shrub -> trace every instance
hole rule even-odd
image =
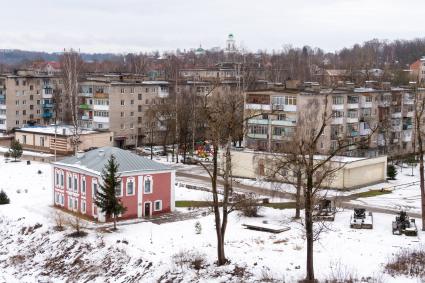
[[[86,227],[85,223],[82,220],[79,216],[73,216],[75,217],[71,217],[68,219],[68,223],[73,229],[75,231],[68,236],[75,237],[83,237],[87,235],[88,234],[84,231],[83,231]]]
[[[397,171],[395,166],[391,164],[390,163],[387,167],[387,176],[390,180],[394,180],[396,179]]]
[[[206,260],[205,255],[200,253],[196,251],[184,250],[183,250],[173,255],[172,258],[173,262],[182,269],[185,266],[192,268],[198,271],[204,267],[206,263]]]
[[[11,203],[10,202],[10,200],[7,195],[2,189],[0,192],[0,205],[7,204]]]
[[[233,202],[236,209],[237,210],[241,211],[244,216],[249,217],[255,217],[259,216],[260,205],[259,200],[255,194],[250,194],[244,195],[240,194],[236,194],[232,196],[232,201],[230,202]]]
[[[4,156],[5,159],[9,159],[10,157],[10,153],[9,152],[5,152],[4,155]]]
[[[400,275],[417,277],[421,279],[425,279],[425,249],[422,247],[414,249],[403,249],[396,253],[392,259],[386,264],[385,268],[385,272],[386,272],[393,276],[400,276]]]

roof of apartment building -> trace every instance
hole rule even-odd
[[[54,164],[67,166],[82,169],[88,171],[92,171],[93,173],[100,174],[111,156],[114,155],[119,166],[118,169],[118,173],[148,171],[167,171],[171,170],[171,167],[157,162],[145,157],[140,156],[130,152],[130,151],[121,149],[116,147],[103,147],[98,149],[92,150],[85,153],[78,153],[77,156],[68,157]]]
[[[57,135],[66,136],[70,136],[74,135],[75,131],[74,127],[73,126],[65,125],[57,126],[57,127],[53,126],[32,126],[20,128],[15,130],[15,131],[20,132],[37,133],[42,134],[53,135],[56,133]],[[91,134],[98,133],[98,131],[91,130],[87,129],[83,129],[79,128],[78,130],[78,134],[81,135]]]

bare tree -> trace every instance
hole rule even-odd
[[[425,134],[424,130],[425,116],[425,89],[419,89],[415,88],[415,128],[417,144],[417,153],[419,156],[419,163],[420,185],[421,197],[422,219],[422,230],[425,231],[425,187],[424,164],[424,140]]]
[[[78,120],[79,114],[79,102],[78,98],[79,86],[79,81],[83,71],[83,62],[79,54],[75,51],[71,49],[72,50],[64,52],[60,59],[62,71],[62,77],[65,96],[64,95],[66,106],[64,110],[64,122],[72,125],[73,129],[73,138],[72,140],[74,148],[75,154],[78,150],[78,148],[80,141],[80,129]]]
[[[207,134],[213,147],[212,169],[210,168],[201,163],[201,164],[207,172],[211,180],[213,199],[212,205],[214,214],[217,240],[217,249],[218,265],[223,265],[227,263],[227,259],[225,255],[224,242],[228,221],[228,216],[230,212],[234,210],[234,206],[230,204],[229,199],[233,191],[232,184],[232,168],[231,149],[232,143],[238,123],[238,119],[235,115],[240,107],[243,103],[243,96],[238,92],[215,92],[211,91],[206,96],[204,102],[204,110],[208,123]],[[221,202],[219,202],[218,193],[218,180],[220,176],[223,180],[223,197]],[[219,151],[221,147],[223,151],[222,172],[219,171]]]
[[[306,260],[307,273],[305,278],[309,282],[314,282],[313,243],[323,229],[315,231],[313,225],[313,211],[316,200],[321,198],[319,192],[329,187],[337,171],[340,170],[344,163],[340,161],[339,155],[343,153],[351,146],[358,145],[359,143],[342,135],[338,140],[337,144],[331,147],[328,153],[320,158],[315,158],[320,149],[320,143],[325,130],[330,126],[332,118],[328,100],[328,96],[324,94],[323,99],[319,97],[310,98],[307,103],[302,109],[318,109],[318,111],[303,111],[299,115],[295,132],[291,139],[292,146],[291,149],[292,153],[289,154],[284,150],[274,156],[274,160],[270,164],[270,168],[268,168],[272,175],[276,175],[282,177],[288,176],[288,172],[293,172],[295,176],[296,182],[292,179],[291,183],[297,183],[297,186],[302,186],[304,198],[303,204],[304,212],[304,224],[306,236],[307,251]],[[376,130],[374,129],[368,137],[370,140],[370,135]]]

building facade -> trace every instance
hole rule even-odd
[[[118,219],[128,219],[148,217],[173,211],[175,207],[174,198],[175,171],[167,166],[118,148],[110,147],[104,147],[81,154],[53,163],[52,167],[54,179],[52,193],[54,206],[103,222],[109,221],[95,204],[96,192],[101,189],[102,181],[101,172],[111,155],[114,155],[119,166],[118,171],[120,177],[121,185],[116,188],[116,195],[127,210]]]
[[[76,146],[74,140],[75,134],[75,129],[70,126],[57,126],[56,128],[52,126],[45,127],[26,127],[15,130],[15,140],[19,140],[24,150],[31,150],[49,153],[55,153],[59,155],[65,155],[74,154]],[[84,130],[78,130],[78,150],[86,150],[113,145],[113,133],[108,131],[102,131]]]
[[[300,89],[278,89],[263,91],[253,91],[245,93],[245,117],[249,118],[245,126],[245,146],[252,149],[267,151],[271,151],[276,148],[288,146],[295,132],[298,121],[306,113],[313,111],[327,111],[328,122],[319,143],[318,153],[324,154],[337,147],[340,140],[344,139],[351,143],[356,143],[364,140],[363,146],[355,145],[348,147],[344,155],[353,156],[376,156],[380,154],[405,154],[413,152],[414,146],[414,103],[415,91],[424,91],[407,88],[397,88],[386,85],[379,89],[373,88],[355,88],[350,84],[340,88],[332,89],[322,89],[318,84]],[[322,102],[318,107],[311,104],[312,99]]]

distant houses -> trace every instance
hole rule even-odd
[[[175,206],[174,199],[174,193],[175,171],[168,166],[115,147],[103,147],[85,153],[81,152],[75,156],[53,163],[53,198],[54,206],[103,222],[108,221],[94,203],[96,193],[102,184],[102,171],[111,155],[114,155],[119,166],[118,172],[120,176],[121,184],[116,190],[116,195],[127,209],[125,213],[119,216],[119,219],[128,219],[141,218],[173,211]]]

